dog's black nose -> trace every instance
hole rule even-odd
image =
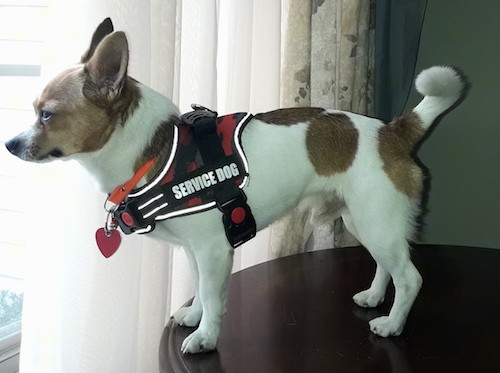
[[[10,140],[8,140],[5,144],[6,148],[14,155],[20,154],[19,153],[19,151],[21,146],[21,142],[17,137]]]

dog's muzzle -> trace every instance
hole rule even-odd
[[[23,135],[19,135],[6,142],[5,145],[8,151],[22,160],[31,161],[41,162],[51,160],[48,158],[60,158],[64,156],[64,152],[58,148],[55,148],[46,154],[40,155],[39,148],[33,145],[28,145]]]
[[[23,147],[22,141],[17,137],[7,141],[5,144],[6,147],[9,152],[16,156],[19,156]]]

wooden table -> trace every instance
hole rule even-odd
[[[160,372],[249,373],[396,372],[441,372],[500,372],[500,250],[445,246],[415,245],[413,259],[425,282],[408,319],[405,330],[400,337],[384,338],[376,337],[369,331],[368,320],[387,312],[393,299],[392,284],[385,304],[375,309],[361,309],[350,300],[353,294],[369,285],[374,269],[374,263],[364,248],[351,248],[320,251],[277,259],[245,270],[233,275],[228,300],[228,310],[224,319],[217,351],[199,355],[183,355],[180,351],[181,341],[195,329],[180,327],[169,322],[164,331],[160,347]]]

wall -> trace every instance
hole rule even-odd
[[[425,218],[426,225],[422,239],[426,243],[469,245],[481,247],[500,248],[500,70],[500,20],[500,2],[479,0],[472,3],[468,1],[444,0],[435,1],[429,0],[424,22],[416,72],[434,64],[448,64],[460,67],[467,75],[472,85],[468,96],[462,105],[446,116],[420,149],[419,157],[431,172],[431,187],[428,205],[429,212]],[[410,110],[420,98],[412,91],[406,110]]]

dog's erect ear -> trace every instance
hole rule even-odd
[[[127,38],[123,32],[114,32],[107,36],[99,43],[92,56],[85,65],[84,70],[86,75],[82,93],[90,100],[101,106],[105,106],[113,101],[119,96],[127,75],[127,71],[129,54]]]
[[[106,18],[96,29],[93,34],[90,46],[86,53],[81,57],[81,63],[86,63],[93,55],[99,43],[108,35],[114,31],[114,27],[110,18]]]

